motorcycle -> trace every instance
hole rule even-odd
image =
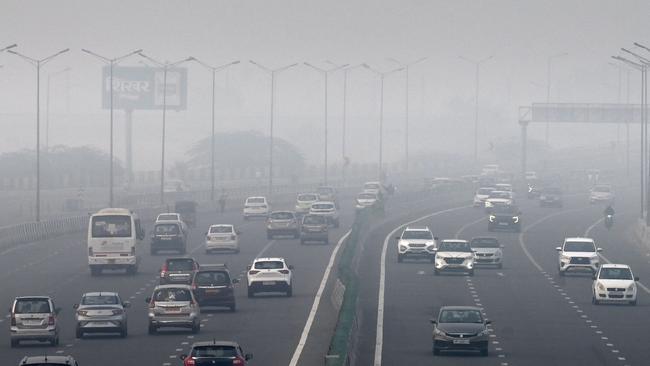
[[[613,215],[606,215],[604,222],[607,229],[610,230],[613,225],[614,221]]]

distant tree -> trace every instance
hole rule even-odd
[[[215,160],[217,168],[263,169],[268,166],[269,144],[269,137],[253,131],[221,133],[215,135]],[[274,137],[274,167],[280,171],[300,174],[304,167],[304,158],[294,145],[283,139]],[[211,145],[211,138],[207,137],[197,142],[187,153],[189,157],[188,166],[195,168],[201,168],[210,167],[211,161],[210,157]]]

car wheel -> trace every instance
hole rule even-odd
[[[254,297],[254,293],[255,294],[253,289],[249,287],[247,293],[247,294],[249,298],[253,298]]]
[[[126,327],[125,327],[120,330],[120,337],[122,338],[126,338],[128,335],[128,331]]]
[[[292,297],[292,285],[290,285],[286,293],[287,298],[288,297]]]
[[[157,330],[156,326],[152,324],[149,324],[148,329],[148,334],[152,335],[155,334],[156,334]]]
[[[399,264],[400,263],[403,262],[403,256],[402,254],[398,254],[397,260]]]
[[[13,348],[18,346],[19,345],[19,341],[17,340],[11,339],[10,343],[10,347]]]
[[[83,333],[84,335],[83,331],[79,328],[76,328],[75,333],[75,337],[79,339],[83,338]]]
[[[436,269],[434,269],[434,275],[437,276],[440,274],[440,271]]]
[[[600,303],[599,299],[598,301],[597,299],[595,293],[592,297],[592,304],[595,305],[599,305]]]
[[[481,356],[486,357],[489,355],[489,351],[487,347],[483,348],[480,351]]]

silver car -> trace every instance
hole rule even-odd
[[[77,338],[82,338],[85,333],[118,333],[122,338],[126,337],[128,333],[127,316],[126,308],[130,307],[130,302],[123,302],[117,293],[113,292],[90,292],[83,295],[79,304],[72,305],[75,311],[76,324],[75,333]]]
[[[267,227],[267,239],[271,240],[277,235],[290,235],[294,238],[299,238],[300,234],[300,229],[295,214],[290,211],[274,211],[269,216],[266,223]]]
[[[199,321],[200,310],[191,288],[189,285],[159,285],[154,290],[152,296],[145,299],[149,306],[149,313],[148,311],[149,323],[148,330],[149,334],[155,334],[158,329],[165,327],[173,327],[190,328],[194,334],[200,332],[200,319]]]
[[[51,298],[47,296],[25,296],[15,298],[10,310],[10,329],[11,347],[15,347],[22,341],[33,341],[48,342],[53,346],[59,345],[59,331],[57,315],[61,309],[55,307]]]

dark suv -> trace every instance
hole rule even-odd
[[[195,297],[200,307],[210,306],[221,307],[228,307],[232,312],[236,311],[236,303],[234,293],[234,284],[238,283],[239,279],[232,279],[227,266],[223,264],[212,264],[208,265],[203,265],[194,275],[192,282],[192,288]]]
[[[488,231],[493,231],[500,229],[510,230],[516,232],[521,232],[521,222],[520,217],[521,213],[517,207],[513,205],[498,205],[493,207],[490,212],[488,226]]]
[[[191,284],[194,274],[200,267],[198,263],[195,259],[186,257],[182,257],[178,258],[167,258],[160,271],[160,285],[169,284]]]
[[[240,345],[235,342],[225,341],[218,341],[215,340],[211,341],[197,342],[193,344],[189,354],[184,354],[180,355],[180,359],[184,361],[184,366],[203,366],[207,365],[214,366],[229,366],[233,365],[244,366],[253,358],[253,354],[245,354]]]
[[[150,251],[151,255],[155,254],[160,250],[171,250],[179,252],[181,254],[185,254],[187,247],[187,234],[185,231],[181,222],[169,221],[165,222],[159,222],[155,223],[151,238]]]

